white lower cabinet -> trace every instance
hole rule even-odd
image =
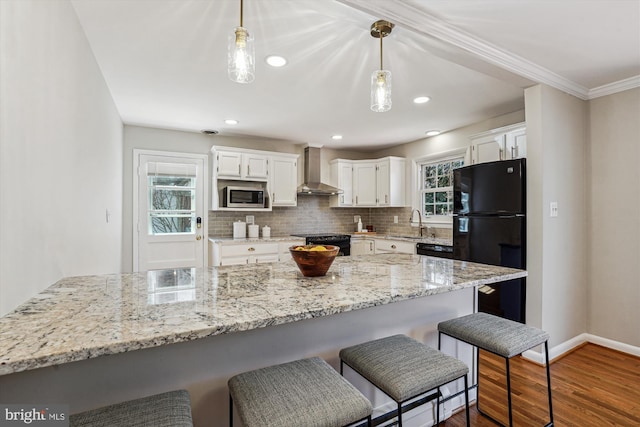
[[[210,256],[209,263],[210,266],[223,266],[262,263],[269,263],[283,261],[291,258],[287,248],[293,245],[305,245],[304,239],[300,240],[291,240],[284,241],[260,241],[245,243],[241,243],[230,241],[210,241],[210,248],[209,252]]]
[[[375,254],[393,253],[404,254],[416,254],[416,244],[412,242],[400,241],[381,239],[377,239],[375,243]]]
[[[356,239],[352,238],[350,251],[351,255],[360,255],[375,254],[375,241],[372,239]]]

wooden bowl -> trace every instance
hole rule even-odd
[[[304,277],[311,277],[324,276],[333,262],[339,251],[339,247],[331,245],[297,245],[289,247],[289,250],[293,258]],[[317,250],[316,247],[323,247],[327,250]]]

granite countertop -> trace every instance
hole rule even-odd
[[[372,233],[370,236],[368,233],[360,233],[362,234],[352,235],[352,239],[364,238],[377,239],[400,241],[406,241],[414,243],[423,243],[440,245],[445,246],[452,246],[453,244],[452,239],[448,238],[425,237],[413,236],[385,235]]]
[[[390,254],[336,258],[327,275],[315,278],[303,278],[293,260],[278,263],[191,269],[162,270],[149,272],[64,278],[0,319],[0,375],[7,374],[119,353],[313,318],[527,276],[527,271],[423,256]]]
[[[215,243],[220,243],[224,242],[226,244],[232,243],[233,244],[261,243],[268,243],[272,242],[275,243],[285,241],[294,241],[305,240],[304,237],[286,236],[276,236],[267,238],[261,237],[257,238],[253,238],[235,239],[231,237],[221,238],[223,237],[211,237],[210,235],[209,240]]]

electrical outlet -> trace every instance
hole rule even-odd
[[[254,220],[255,221],[254,215],[246,215],[246,223],[249,224],[254,224]]]
[[[357,223],[360,217],[359,215],[354,215],[353,220],[354,223]]]
[[[394,224],[398,224],[399,220],[398,221],[398,216],[393,216],[393,218]]]
[[[551,202],[550,205],[550,217],[558,217],[558,203],[556,202]]]

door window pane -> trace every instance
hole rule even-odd
[[[148,177],[148,212],[149,216],[148,225],[148,234],[155,235],[195,233],[195,177],[157,175]]]

